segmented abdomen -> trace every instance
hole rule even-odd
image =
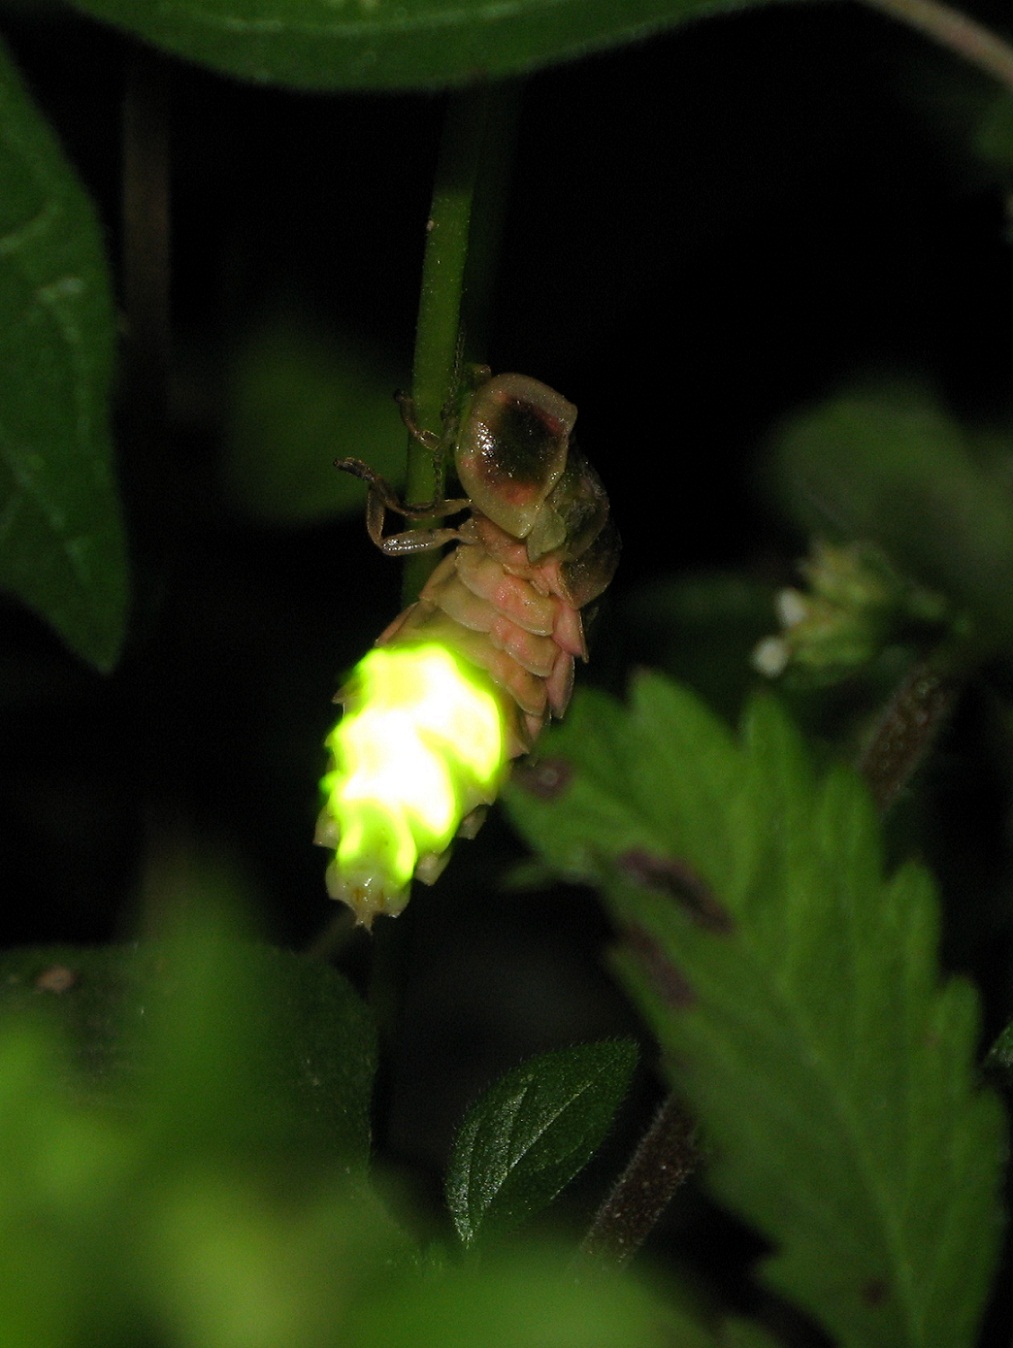
[[[349,905],[365,927],[380,913],[395,915],[405,907],[413,877],[432,883],[446,862],[454,835],[474,836],[482,815],[499,791],[509,760],[529,750],[548,718],[563,715],[570,700],[576,658],[587,659],[583,610],[606,589],[618,564],[619,544],[602,483],[570,438],[577,409],[552,389],[525,376],[509,374],[487,378],[477,389],[454,436],[456,473],[467,498],[440,503],[456,511],[469,504],[473,513],[461,527],[423,530],[415,537],[382,534],[386,509],[417,519],[423,510],[402,507],[386,483],[357,459],[339,463],[371,484],[367,518],[371,538],[390,556],[427,550],[452,539],[456,546],[435,568],[417,602],[400,614],[356,667],[337,698],[345,712],[326,740],[333,760],[322,782],[324,800],[315,840],[336,852],[327,870],[328,892]]]
[[[477,511],[461,529],[461,541],[436,567],[417,601],[396,618],[378,639],[377,645],[413,640],[439,640],[472,663],[485,669],[495,684],[509,696],[505,701],[511,758],[528,752],[549,716],[562,717],[572,694],[575,658],[588,659],[581,609],[606,589],[616,562],[605,568],[582,562],[587,552],[618,559],[618,538],[609,523],[578,559],[552,553],[533,563],[528,560],[526,545]]]

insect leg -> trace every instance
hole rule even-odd
[[[439,528],[412,530],[385,536],[383,532],[386,514],[389,510],[409,519],[424,519],[428,517],[454,514],[468,507],[470,503],[467,498],[434,501],[412,507],[401,501],[392,487],[366,463],[353,457],[334,460],[334,466],[359,478],[368,484],[366,519],[369,536],[375,545],[388,556],[404,556],[436,549],[449,542],[461,540],[460,530],[452,528]]]
[[[402,422],[413,438],[434,454],[442,448],[442,437],[432,431],[421,428],[416,421],[414,399],[408,394],[398,390],[394,396],[398,404]]]

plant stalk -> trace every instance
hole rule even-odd
[[[517,84],[504,84],[454,95],[449,102],[438,161],[426,237],[413,366],[412,394],[416,424],[425,430],[438,431],[455,401],[465,343],[472,344],[472,332],[484,335],[506,196],[520,88]],[[444,497],[445,465],[441,456],[410,437],[407,454],[406,498],[411,503],[423,503]],[[404,602],[413,601],[437,559],[432,554],[421,554],[405,562]],[[424,527],[434,521],[419,520],[414,527]]]
[[[1013,47],[972,18],[937,0],[862,0],[865,4],[914,28],[998,80],[1008,88],[1013,89]]]
[[[930,658],[915,665],[894,692],[861,755],[857,767],[868,786],[880,811],[885,813],[910,781],[927,756],[951,712],[963,682],[956,670]]]
[[[505,84],[452,95],[448,103],[427,225],[413,363],[412,396],[414,422],[420,430],[439,433],[455,402],[466,332],[485,330],[506,194],[520,91],[518,84]],[[396,922],[379,924],[373,935],[372,967],[368,999],[377,1021],[382,1064],[388,1061],[390,1047],[397,1041],[401,1015],[400,996],[412,942],[414,909],[410,907]],[[435,452],[410,434],[407,449],[406,498],[409,503],[437,502],[445,497],[445,444]],[[422,553],[405,560],[402,594],[405,605],[415,601],[437,559],[436,553]],[[379,1093],[390,1087],[389,1070],[381,1066]],[[440,521],[419,519],[410,527],[423,528]],[[325,933],[320,946],[326,950],[328,939]]]
[[[696,1167],[699,1159],[695,1124],[675,1094],[666,1099],[615,1186],[599,1210],[580,1248],[582,1256],[593,1262],[622,1266],[630,1260],[644,1242],[664,1212],[675,1192]]]

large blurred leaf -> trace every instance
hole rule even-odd
[[[243,942],[211,915],[200,914],[151,947],[135,969],[127,952],[25,951],[0,972],[0,988],[9,991],[0,1021],[0,1337],[3,1348],[64,1348],[76,1344],[155,1344],[173,1348],[327,1348],[346,1343],[362,1348],[460,1348],[477,1343],[515,1348],[712,1348],[717,1339],[692,1315],[632,1278],[605,1275],[584,1286],[573,1277],[572,1249],[530,1244],[457,1265],[425,1261],[366,1186],[359,1153],[365,1124],[362,1084],[373,1054],[362,1011],[341,979],[326,969]],[[62,1039],[86,1042],[92,1015],[106,1040],[115,1021],[138,1050],[101,1075],[106,1089],[84,1100],[68,1089]],[[294,1136],[306,1138],[301,1119],[314,1109],[351,1147],[310,1147],[302,1158],[264,1143],[275,1130],[258,1125],[263,1096],[277,1095],[283,1058],[281,1092],[289,1101]]]
[[[126,561],[118,504],[111,472],[109,405],[114,325],[110,290],[98,227],[89,201],[39,113],[29,100],[5,49],[0,44],[0,584],[36,609],[76,652],[104,671],[114,663],[122,641],[126,602]]]
[[[455,1142],[447,1177],[448,1204],[460,1238],[467,1245],[508,1231],[545,1207],[586,1164],[600,1144],[627,1089],[636,1060],[636,1046],[630,1041],[608,1041],[545,1053],[519,1066],[494,1084],[469,1111]]]
[[[575,717],[547,739],[542,763],[509,790],[512,813],[526,835],[560,872],[598,880],[624,936],[617,967],[665,1048],[670,1081],[691,1103],[716,1147],[710,1182],[721,1199],[761,1229],[777,1248],[764,1267],[764,1278],[819,1319],[842,1346],[964,1348],[972,1342],[993,1267],[1000,1225],[997,1192],[1005,1129],[996,1100],[975,1087],[977,1003],[970,985],[955,979],[941,985],[936,956],[938,905],[928,874],[912,865],[891,878],[884,874],[878,824],[865,788],[849,771],[817,776],[802,742],[774,702],[759,700],[747,715],[741,744],[688,693],[653,675],[636,682],[629,711],[601,697],[576,699]]]
[[[1013,642],[1013,489],[1010,485],[1013,444],[972,437],[922,391],[907,386],[846,392],[788,421],[776,434],[773,447],[775,469],[787,506],[804,525],[880,544],[903,571],[938,590],[977,619],[982,639],[1009,647]]]
[[[124,28],[162,48],[242,78],[318,90],[345,88],[375,89],[441,87],[515,75],[612,46],[624,44],[704,14],[741,8],[748,0],[584,0],[519,0],[506,6],[498,0],[403,0],[395,5],[368,0],[160,0],[158,4],[139,4],[134,0],[72,0],[78,9]]]
[[[720,1337],[681,1309],[673,1307],[663,1291],[639,1282],[634,1276],[606,1273],[582,1281],[574,1276],[572,1252],[547,1244],[526,1242],[497,1250],[481,1260],[468,1260],[438,1276],[415,1276],[389,1282],[360,1303],[341,1341],[359,1348],[528,1348],[720,1348],[742,1344],[746,1348],[773,1348],[769,1341]]]
[[[62,1087],[65,1068],[53,1028],[9,1016],[0,1020],[0,1340],[6,1348],[66,1348],[70,1345],[156,1343],[177,1348],[273,1348],[287,1342],[305,1348],[329,1348],[341,1339],[342,1319],[359,1283],[374,1297],[377,1285],[395,1285],[415,1259],[411,1246],[353,1170],[315,1154],[310,1177],[276,1152],[167,1147],[163,1119],[122,1107],[123,1100],[79,1102]]]
[[[176,1148],[230,1151],[269,1147],[365,1165],[369,1143],[369,1108],[375,1062],[375,1038],[368,1012],[344,979],[327,966],[271,947],[206,930],[186,933],[169,942],[105,948],[50,947],[17,949],[0,955],[0,1010],[36,1013],[59,1024],[67,1036],[79,1088],[107,1098],[123,1094]]]
[[[197,1167],[155,1188],[151,1207],[127,1266],[148,1319],[159,1331],[144,1340],[179,1348],[327,1348],[346,1343],[366,1348],[355,1321],[345,1321],[355,1302],[389,1298],[410,1275],[418,1255],[373,1193],[330,1170],[318,1174],[317,1183],[287,1190],[284,1175],[265,1185],[248,1162],[245,1166]],[[137,1343],[136,1312],[124,1338],[95,1337],[93,1343]]]
[[[142,1041],[152,1096],[151,1110],[165,1130],[168,1144],[230,1151],[275,1148],[285,1155],[304,1151],[308,1163],[335,1155],[361,1170],[368,1160],[369,1110],[376,1059],[375,1037],[370,1014],[345,980],[326,965],[264,945],[238,941],[229,930],[215,931],[213,914],[172,934],[162,961],[162,971],[144,1017],[151,1027]]]
[[[64,1348],[71,1343],[158,1343],[184,1348],[270,1348],[279,1343],[330,1348],[357,1284],[403,1274],[415,1251],[366,1187],[369,1097],[376,1052],[368,1014],[346,982],[329,968],[242,938],[214,909],[200,909],[149,944],[104,950],[25,950],[6,955],[0,972],[0,1342],[7,1348]]]
[[[106,1236],[92,1228],[82,1240],[80,1226],[88,1223],[85,1214],[108,1214],[107,1199],[127,1193],[136,1174],[137,1151],[114,1116],[75,1106],[61,1088],[65,1067],[53,1029],[5,1018],[0,1019],[0,1305],[0,1339],[7,1348],[58,1348],[80,1340],[81,1307],[88,1304],[99,1319],[107,1308],[108,1281],[104,1278],[102,1254],[109,1252]]]

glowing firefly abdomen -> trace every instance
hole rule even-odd
[[[395,915],[405,907],[412,877],[431,883],[442,870],[455,834],[474,834],[485,807],[494,800],[511,759],[529,751],[547,719],[564,714],[572,693],[575,660],[588,658],[581,610],[605,590],[618,563],[619,544],[600,479],[569,439],[577,409],[549,387],[523,375],[501,375],[479,384],[455,437],[455,466],[469,499],[420,508],[402,506],[386,483],[357,459],[338,463],[370,483],[367,517],[371,537],[388,555],[401,556],[454,542],[414,602],[390,624],[337,697],[345,712],[326,742],[334,760],[322,783],[325,798],[315,841],[336,851],[327,871],[328,891],[351,906],[359,923],[368,927],[377,914]],[[383,536],[383,515],[389,508],[410,516],[449,514],[470,504],[473,514],[459,527]],[[415,428],[409,414],[405,421],[430,449],[436,440]]]

